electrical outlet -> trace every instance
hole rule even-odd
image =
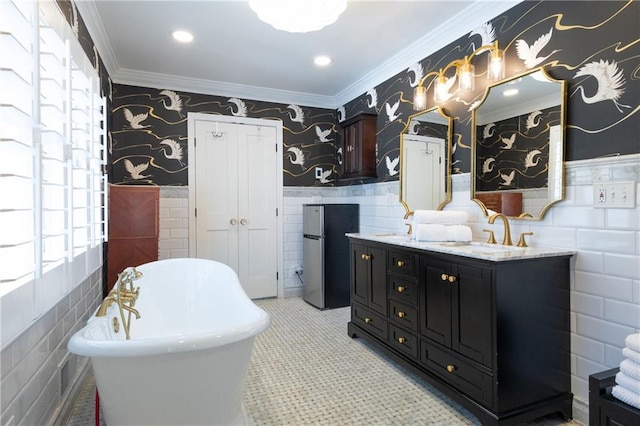
[[[597,183],[594,187],[594,207],[599,208],[635,208],[636,204],[636,182],[632,181],[627,181],[623,182],[615,182]]]
[[[315,179],[321,179],[322,177],[323,169],[320,167],[315,167]]]

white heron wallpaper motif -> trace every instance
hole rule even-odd
[[[358,184],[363,181],[341,182],[342,154],[341,122],[363,112],[377,114],[377,181],[398,180],[397,167],[389,167],[399,155],[400,135],[412,114],[413,89],[423,76],[469,54],[479,47],[497,41],[506,54],[506,78],[543,65],[551,77],[568,82],[565,139],[565,161],[640,153],[637,128],[640,93],[640,42],[637,29],[640,1],[589,1],[584,8],[571,1],[525,1],[466,34],[461,34],[458,39],[334,110],[330,110],[292,104],[279,104],[243,99],[180,92],[169,88],[154,89],[112,84],[85,26],[74,5],[69,0],[57,0],[85,51],[100,72],[103,89],[108,98],[109,164],[110,181],[117,184],[186,185],[188,163],[186,113],[195,112],[282,120],[284,129],[283,165],[284,185],[291,186]],[[482,99],[486,86],[484,75],[485,52],[476,57],[476,86],[473,92],[463,95],[455,91],[453,71],[447,77],[452,84],[449,98],[442,106],[445,113],[453,118],[452,173],[471,172],[471,111]],[[546,151],[539,147],[524,148],[520,145],[522,137],[536,132],[535,124],[542,116],[524,117],[521,134],[507,133],[502,135],[498,145],[517,153],[519,165],[511,170],[499,164],[499,158],[488,156],[478,163],[478,172],[502,187],[523,184],[522,173],[531,174],[545,163]],[[433,85],[428,78],[425,83],[429,109],[433,107]],[[315,176],[316,167],[323,171],[320,179]],[[497,135],[497,128],[484,130]]]

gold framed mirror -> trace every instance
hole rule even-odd
[[[486,217],[497,212],[513,218],[541,220],[551,205],[563,199],[564,191],[564,175],[563,171],[566,98],[566,82],[554,79],[541,67],[489,86],[481,103],[472,113],[471,198],[480,205]]]
[[[451,157],[452,119],[444,114],[438,106],[428,110],[422,111],[411,116],[401,136],[400,147],[400,200],[406,211],[405,218],[417,209],[434,210],[441,210],[451,199],[451,180],[450,175]]]

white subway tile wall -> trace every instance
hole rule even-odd
[[[102,269],[98,269],[17,337],[2,350],[0,359],[1,373],[0,390],[2,411],[0,415],[0,424],[5,425],[13,419],[25,425],[49,424],[60,405],[69,395],[72,387],[88,363],[88,358],[78,356],[67,352],[67,344],[70,336],[83,327],[102,299]],[[69,386],[63,391],[62,386],[63,382]]]
[[[521,232],[530,231],[535,233],[527,240],[532,244],[574,249],[579,253],[572,260],[571,294],[572,368],[572,390],[575,396],[575,419],[587,424],[588,374],[619,366],[625,336],[640,331],[640,219],[639,196],[634,209],[597,209],[593,207],[593,185],[598,182],[611,181],[640,181],[640,154],[614,158],[579,161],[566,163],[565,200],[554,205],[541,221],[511,221],[512,237],[516,239]],[[405,211],[398,199],[399,182],[383,183],[341,187],[311,188],[284,187],[284,297],[301,295],[303,287],[300,279],[294,272],[296,266],[302,266],[302,205],[310,203],[360,203],[360,233],[393,232],[404,233],[407,229],[403,218]],[[160,203],[160,258],[188,256],[188,191],[184,188],[162,188]],[[486,234],[481,229],[492,227],[499,242],[503,233],[502,225],[488,225],[479,208],[469,197],[469,174],[454,175],[452,201],[444,209],[467,211],[475,240],[486,240]]]

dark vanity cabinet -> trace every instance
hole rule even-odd
[[[351,300],[357,303],[352,303],[352,320],[369,332],[382,339],[386,339],[387,331],[386,315],[387,309],[386,284],[386,252],[383,248],[364,245],[353,244],[350,246],[351,260],[350,264],[351,270]]]
[[[377,176],[376,165],[376,126],[377,116],[373,114],[367,114],[363,113],[347,120],[342,123],[343,137],[343,169],[341,179],[345,180],[361,178],[374,178]]]
[[[572,412],[572,396],[570,389],[569,255],[498,261],[492,261],[410,248],[351,237],[352,265],[352,317],[348,327],[349,336],[365,338],[396,361],[415,372],[478,417],[483,424],[518,424],[559,411],[568,419]],[[362,254],[374,256],[367,261],[362,259]]]

